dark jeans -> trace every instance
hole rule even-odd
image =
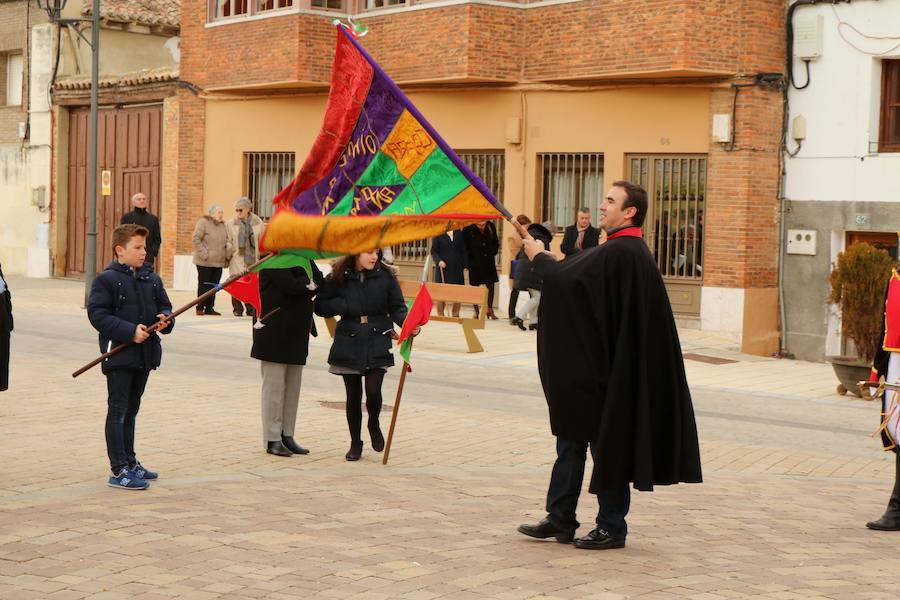
[[[150,371],[131,369],[116,369],[107,373],[108,403],[105,432],[108,456],[113,474],[117,474],[122,467],[135,464],[136,460],[134,446],[136,416],[139,410],[141,399]]]
[[[214,288],[220,281],[222,274],[223,268],[219,267],[207,267],[197,265],[198,281],[198,297],[207,291]],[[196,307],[206,312],[210,312],[214,309],[215,297],[215,293],[203,302],[197,304]]]
[[[233,313],[241,317],[245,310],[248,316],[255,316],[255,309],[251,304],[247,303],[243,303],[239,300],[233,297],[231,299]]]
[[[555,526],[567,529],[578,529],[579,523],[576,518],[577,502],[582,486],[588,443],[557,438],[557,458],[553,467],[547,498],[547,506],[548,518]],[[625,519],[630,507],[630,490],[627,483],[620,487],[602,492],[598,495],[599,509],[595,524],[613,536],[624,538],[627,534],[627,525]],[[590,445],[593,461],[598,460],[594,444]]]

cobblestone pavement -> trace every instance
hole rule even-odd
[[[889,494],[894,460],[868,435],[877,423],[876,405],[835,395],[830,366],[740,355],[719,338],[687,329],[682,334],[701,436],[705,483],[633,494],[627,549],[597,553],[517,535],[516,525],[540,519],[554,449],[534,361],[534,336],[497,321],[478,334],[488,352],[470,356],[458,326],[433,322],[417,340],[389,466],[367,446],[358,464],[342,460],[348,445],[341,381],[326,371],[327,339],[314,340],[304,378],[297,438],[312,451],[307,457],[278,458],[263,453],[260,429],[258,364],[249,357],[249,319],[183,316],[165,342],[163,368],[152,374],[138,421],[138,451],[143,462],[162,474],[147,492],[108,489],[104,439],[105,381],[97,369],[73,381],[69,373],[95,356],[97,344],[81,306],[83,287],[76,281],[11,279],[17,328],[13,338],[12,387],[0,399],[0,598],[311,598],[426,599],[627,598],[897,598],[900,534],[870,532],[862,523],[881,514]],[[590,528],[596,507],[586,494],[579,511],[583,534]],[[385,380],[386,403],[393,405],[399,368]]]

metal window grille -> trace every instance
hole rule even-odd
[[[464,163],[478,176],[482,179],[498,200],[503,201],[505,170],[505,156],[503,151],[459,151],[458,154]],[[393,250],[395,262],[417,263],[422,265],[428,253],[428,240],[421,240],[396,246]],[[502,237],[502,229],[498,227],[498,235]]]
[[[272,199],[280,191],[295,177],[295,152],[245,152],[244,156],[246,168],[246,194],[253,204],[253,211],[263,219],[269,219],[273,213]]]
[[[707,157],[700,155],[664,155],[660,156],[631,156],[628,160],[630,180],[643,186],[648,192],[649,208],[643,227],[646,240],[656,258],[661,273],[667,280],[702,281],[702,255],[707,166]]]
[[[576,223],[578,208],[585,207],[590,208],[593,225],[597,224],[599,202],[603,196],[604,159],[602,153],[540,153],[538,157],[539,188],[541,192],[541,218],[543,222],[549,221],[558,228]]]

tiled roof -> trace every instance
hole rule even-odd
[[[173,81],[178,80],[179,72],[176,66],[156,69],[148,69],[117,76],[106,76],[99,78],[99,88],[108,88],[120,86],[132,86]],[[54,88],[58,90],[79,90],[90,89],[91,83],[90,77],[79,76],[56,80]]]
[[[180,24],[180,18],[181,0],[104,0],[101,4],[101,17],[116,21],[154,26],[158,25],[179,28]],[[84,0],[82,15],[90,15],[92,11],[92,3],[88,0]]]

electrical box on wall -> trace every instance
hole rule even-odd
[[[731,115],[726,113],[722,113],[713,115],[712,135],[713,141],[720,143],[727,143],[731,141]]]
[[[795,57],[802,60],[815,60],[822,56],[824,21],[822,14],[814,17],[807,17],[795,20],[793,28],[794,35],[793,42],[793,52]]]
[[[810,255],[816,255],[816,230],[798,230],[792,229],[787,231],[787,254]]]

